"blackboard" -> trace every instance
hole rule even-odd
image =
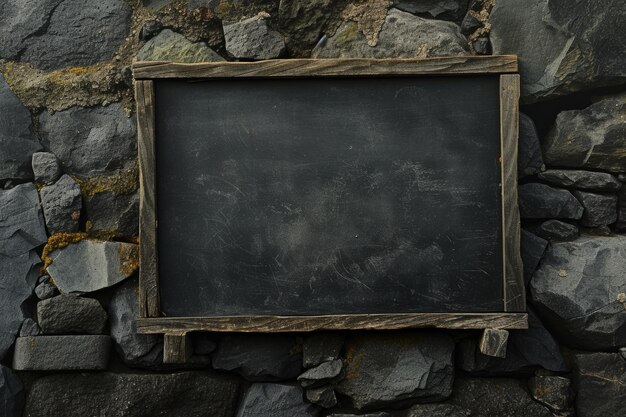
[[[345,322],[311,327],[309,317],[361,317],[360,329],[367,317],[417,317],[421,314],[444,314],[465,319],[441,327],[461,327],[473,317],[505,318],[501,313],[524,311],[518,243],[519,229],[513,175],[517,136],[517,75],[502,75],[512,71],[493,60],[334,60],[331,67],[319,60],[303,60],[200,64],[138,63],[134,69],[137,81],[140,157],[142,176],[142,225],[141,306],[144,331],[159,318],[176,324],[178,333],[189,324],[188,318],[205,319],[198,330],[240,330],[256,318],[278,320],[299,317],[310,323],[277,328],[284,330],[353,327]],[[508,327],[520,326],[520,316],[516,316]]]

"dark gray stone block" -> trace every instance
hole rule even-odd
[[[303,366],[307,368],[315,366],[327,361],[331,361],[339,358],[345,339],[345,335],[338,333],[317,333],[306,337],[303,343]]]
[[[183,62],[190,63],[203,62],[224,61],[224,58],[211,49],[203,42],[192,42],[184,36],[169,29],[164,29],[157,35],[148,40],[137,53],[137,59],[144,61],[162,61]]]
[[[297,378],[301,385],[305,388],[311,388],[327,384],[339,377],[343,368],[343,363],[341,359],[328,361],[306,371]]]
[[[106,191],[83,197],[83,203],[89,232],[98,235],[110,236],[118,238],[131,239],[138,236],[139,212],[139,199],[138,192],[134,192],[129,194],[110,191]]]
[[[583,417],[599,417],[623,415],[626,407],[626,361],[617,353],[581,353],[573,355],[573,380],[576,392],[575,408],[578,416]]]
[[[31,166],[31,156],[41,149],[41,145],[33,133],[32,119],[29,111],[11,90],[2,74],[0,74],[0,115],[0,180],[10,179],[17,180],[28,180],[34,178]],[[0,28],[0,38],[5,39],[1,34],[4,29]],[[0,15],[2,14],[3,5],[0,5]],[[2,19],[4,18],[0,17],[0,27]]]
[[[44,300],[52,297],[58,294],[58,289],[53,285],[48,276],[47,279],[36,286],[34,291],[36,295],[40,300]]]
[[[235,378],[208,372],[187,372],[143,374],[133,373],[114,374],[116,373],[72,373],[49,375],[37,379],[28,394],[26,402],[25,416],[49,416],[82,417],[94,415],[112,417],[146,417],[153,416],[176,417],[232,417],[235,411],[239,392],[239,383]]]
[[[10,0],[0,4],[0,38],[5,40],[0,46],[0,58],[28,62],[41,69],[49,70],[72,66],[85,66],[110,59],[128,34],[132,9],[125,0]]]
[[[295,336],[287,335],[224,335],[219,341],[217,350],[212,355],[212,368],[236,372],[249,380],[272,380],[291,379],[296,377],[301,373],[302,361],[301,349]]]
[[[573,393],[570,388],[571,382],[568,378],[558,376],[546,375],[537,375],[530,379],[529,384],[530,391],[534,399],[556,413],[569,409],[572,405]]]
[[[132,278],[117,288],[108,306],[108,313],[110,324],[110,332],[116,351],[126,365],[130,366],[149,367],[159,367],[162,363],[162,357],[163,345],[160,338],[156,335],[142,334],[137,334],[135,321],[138,316],[138,290],[137,279]]]
[[[538,178],[542,180],[561,187],[568,187],[583,190],[606,192],[613,192],[619,190],[623,184],[614,176],[609,173],[579,170],[550,169],[538,174]]]
[[[440,401],[450,396],[454,377],[453,355],[454,343],[445,333],[422,332],[420,333],[392,333],[355,336],[346,345],[346,376],[338,385],[336,390],[350,399],[357,410],[379,408],[400,402],[433,401]]]
[[[106,369],[109,359],[111,343],[109,335],[66,335],[62,336],[43,336],[21,337],[16,339],[13,361],[13,368],[17,370],[41,371],[54,370],[101,370]]]
[[[553,218],[572,219],[580,219],[583,214],[583,208],[577,199],[567,190],[555,188],[544,184],[536,183],[521,184],[518,188],[520,214],[522,218],[533,219]]]
[[[404,11],[424,17],[440,19],[441,20],[450,20],[457,21],[461,19],[467,10],[469,0],[422,0],[418,1],[412,0],[393,0],[393,7],[397,8]]]
[[[534,122],[530,117],[522,113],[519,113],[519,130],[518,153],[518,178],[521,178],[539,173],[545,168],[540,143]]]
[[[579,236],[579,230],[577,225],[557,220],[547,220],[534,229],[532,231],[541,237],[549,240],[568,241],[575,239]]]
[[[571,346],[592,350],[611,350],[626,345],[626,269],[624,258],[626,251],[626,236],[617,236],[607,237],[583,236],[571,242],[552,242],[540,266],[533,276],[530,286],[533,303],[551,331],[560,337],[561,341]]]
[[[541,260],[548,244],[548,241],[524,229],[521,229],[520,249],[522,261],[523,263],[524,277],[526,283],[530,282],[532,275],[535,271]]]
[[[443,403],[441,404],[417,404],[411,407],[407,412],[405,417],[469,417],[473,415],[471,411],[465,408],[455,405],[447,403]]]
[[[46,186],[40,190],[40,195],[44,213],[47,229],[50,234],[61,232],[77,232],[79,227],[79,223],[82,207],[81,189],[79,184],[68,175],[63,175],[57,182],[52,185]]]
[[[337,404],[337,400],[336,395],[334,389],[330,386],[323,386],[325,387],[314,388],[306,390],[305,394],[307,401],[320,406],[324,408],[332,408]]]
[[[588,227],[600,227],[609,225],[617,221],[617,207],[618,199],[616,195],[610,195],[579,191],[573,191],[574,196],[576,197],[584,208],[584,212],[581,221],[581,225]]]
[[[267,383],[254,383],[249,387],[240,404],[236,417],[292,417],[296,416],[303,417],[315,417],[319,415],[320,408],[304,401],[302,389],[298,386]]]
[[[41,334],[41,329],[37,323],[31,318],[26,318],[23,322],[20,328],[19,337],[31,336],[37,336]]]
[[[89,298],[85,298],[74,295],[61,294],[61,295],[41,301],[37,305],[37,314],[39,324],[44,334],[104,334],[107,319],[107,314],[97,300]]]
[[[35,152],[32,156],[32,167],[35,181],[39,182],[46,185],[52,185],[62,174],[60,163],[54,154],[47,152]]]
[[[24,405],[25,391],[22,383],[18,377],[10,368],[0,365],[0,414],[4,417],[21,417]]]
[[[227,52],[236,58],[251,59],[259,60],[277,58],[284,53],[286,48],[284,40],[281,34],[268,27],[266,18],[270,16],[261,14],[244,20],[224,26],[224,34]]]

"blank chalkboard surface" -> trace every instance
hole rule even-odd
[[[154,81],[158,272],[161,313],[168,317],[437,312],[503,312],[503,270],[500,97],[499,75],[461,75],[453,77],[423,76],[360,78],[220,79],[201,80],[161,79]]]

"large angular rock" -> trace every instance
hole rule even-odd
[[[571,408],[572,393],[570,388],[571,382],[568,378],[550,375],[535,375],[529,382],[529,387],[532,395],[535,400],[557,413],[565,411]]]
[[[345,335],[338,333],[315,333],[307,336],[303,343],[303,366],[307,368],[319,365],[323,362],[335,360],[339,358],[345,339]]]
[[[0,414],[4,417],[21,417],[24,404],[25,394],[24,388],[21,381],[11,369],[0,364]]]
[[[577,393],[575,404],[577,415],[581,417],[598,417],[623,415],[626,408],[626,361],[617,353],[581,353],[573,356],[574,376],[574,384]]]
[[[544,156],[546,163],[557,166],[598,169],[619,173],[624,171],[626,166],[626,119],[626,93],[601,100],[582,110],[571,110],[560,112],[557,116],[554,126],[547,135],[543,144]]]
[[[91,292],[114,285],[131,276],[138,269],[138,245],[128,243],[88,240],[82,240],[62,248],[52,251],[50,255],[52,262],[46,269],[61,292],[65,293],[76,292]]]
[[[306,371],[297,378],[301,385],[305,388],[310,388],[323,385],[330,383],[340,375],[343,368],[343,362],[339,359],[325,362],[317,366]]]
[[[236,372],[249,380],[280,380],[296,378],[301,372],[302,366],[302,358],[301,349],[295,337],[290,335],[227,335],[220,339],[217,350],[212,355],[212,368]]]
[[[25,411],[25,416],[49,416],[82,417],[94,415],[113,417],[140,417],[155,416],[176,417],[180,416],[191,417],[231,417],[234,413],[239,391],[239,384],[236,379],[207,372],[181,372],[177,373],[126,374],[104,373],[61,374],[44,376],[36,380],[27,396]]]
[[[319,415],[320,408],[304,401],[302,389],[298,386],[266,383],[254,383],[247,390],[242,400],[236,415],[238,417],[263,417],[267,416],[278,417],[314,417]]]
[[[626,68],[623,64],[623,57],[626,53],[626,45],[621,41],[626,34],[623,22],[626,18],[626,10],[622,0],[609,0],[601,2],[590,0],[579,1],[559,0],[534,0],[521,2],[517,0],[497,0],[490,16],[491,29],[490,34],[494,54],[515,54],[519,56],[522,79],[522,99],[528,102],[546,99],[556,96],[613,84],[622,83],[626,80]]]
[[[317,43],[325,26],[334,10],[334,0],[312,0],[304,2],[288,0],[281,0],[279,5],[278,20],[281,31],[287,34],[290,42],[303,48],[312,47]]]
[[[46,242],[47,238],[37,192],[33,184],[29,183],[16,186],[9,190],[0,190],[0,361],[4,358],[11,346],[25,317],[21,306],[31,295],[37,280],[40,259],[35,249]]]
[[[110,191],[106,191],[84,197],[84,207],[88,224],[88,231],[93,234],[130,239],[138,235],[139,213],[139,197],[137,192],[127,194]]]
[[[524,278],[526,283],[530,282],[532,276],[542,258],[548,243],[548,241],[524,229],[521,229],[520,249],[523,266]]]
[[[147,334],[138,334],[136,330],[136,319],[138,315],[138,287],[136,278],[127,281],[117,288],[108,306],[108,313],[110,324],[110,332],[117,352],[126,365],[130,366],[149,367],[161,366],[163,346],[158,336]]]
[[[425,19],[397,9],[391,8],[388,13],[382,28],[379,34],[376,46],[370,46],[367,39],[359,30],[356,22],[343,22],[335,34],[322,43],[317,45],[313,51],[312,56],[316,58],[353,58],[360,57],[383,58],[413,58],[419,56],[433,56],[462,55],[468,53],[467,41],[461,34],[458,26],[450,22]]]
[[[579,236],[579,230],[577,225],[557,220],[547,220],[532,230],[536,233],[536,234],[545,239],[552,240],[567,241],[575,239]]]
[[[13,361],[13,369],[18,370],[40,371],[57,370],[101,370],[106,369],[109,359],[111,343],[108,335],[66,335],[62,336],[40,336],[20,337],[16,339]]]
[[[169,29],[164,29],[157,35],[144,44],[137,54],[136,59],[140,61],[167,61],[193,63],[200,62],[225,61],[222,57],[211,49],[203,42],[191,42],[182,35]]]
[[[107,314],[97,300],[88,298],[84,298],[74,295],[61,294],[55,297],[42,301],[37,304],[37,314],[38,322],[44,334],[71,334],[75,333],[96,334],[103,334],[105,329],[107,318]]]
[[[261,14],[236,23],[224,26],[224,34],[226,45],[226,50],[236,58],[262,60],[276,58],[285,52],[285,43],[282,35],[268,27],[266,19],[269,15]]]
[[[0,115],[0,180],[10,179],[25,180],[33,178],[33,173],[31,167],[31,156],[42,148],[40,144],[33,133],[31,114],[10,89],[2,74],[0,73]],[[4,7],[0,4],[0,10]],[[2,29],[0,25],[0,34]]]
[[[25,61],[45,70],[57,69],[70,66],[85,66],[101,61],[109,60],[128,35],[132,10],[128,2],[121,0],[9,0],[0,4],[0,38],[4,40],[0,46],[0,58]]]
[[[571,242],[553,242],[547,251],[539,268],[532,277],[531,285],[532,301],[553,332],[558,335],[571,346],[592,350],[602,350],[615,349],[626,344],[626,264],[624,260],[626,253],[626,236],[617,236],[608,237],[583,236]]]
[[[442,333],[421,332],[421,333],[385,334],[373,334],[365,336],[356,336],[348,342],[346,350],[346,375],[336,388],[338,392],[350,398],[355,408],[360,410],[383,407],[398,402],[437,401],[447,398],[451,393],[454,376],[453,358],[454,344],[448,336]]]
[[[538,178],[542,180],[561,187],[570,187],[582,190],[598,191],[603,192],[611,192],[619,190],[622,185],[619,180],[609,173],[580,170],[549,169],[538,174]]]
[[[442,20],[451,20],[456,21],[461,19],[467,10],[469,0],[422,0],[418,1],[412,0],[393,0],[393,7],[397,8],[404,11],[424,17],[441,19]]]
[[[307,401],[320,406],[324,408],[330,408],[334,407],[337,403],[337,398],[334,389],[330,386],[323,386],[323,387],[308,389],[306,390],[305,395]]]
[[[522,113],[519,113],[519,130],[518,153],[518,178],[521,178],[539,173],[545,167],[544,164],[540,143],[534,122],[530,117]]]
[[[135,122],[126,113],[121,104],[115,103],[104,107],[83,108],[75,107],[55,113],[45,112],[39,117],[40,127],[40,133],[43,145],[60,159],[67,174],[83,177],[92,177],[111,174],[120,169],[132,169],[136,163],[137,147],[135,135],[136,131]]]
[[[528,183],[519,186],[518,188],[520,215],[523,218],[534,219],[551,218],[574,219],[580,219],[583,214],[583,208],[579,202],[569,191],[548,186],[548,185],[537,183]]]
[[[63,175],[57,182],[52,185],[46,186],[41,189],[40,193],[47,229],[50,234],[61,232],[74,232],[78,231],[82,205],[81,189],[79,184],[68,175]]]
[[[581,225],[588,227],[602,227],[613,223],[617,221],[617,206],[618,200],[617,195],[600,194],[575,190],[573,194],[579,201],[584,208],[584,212],[581,221]]]
[[[54,154],[47,152],[35,152],[32,156],[32,167],[35,181],[47,185],[53,184],[62,174],[60,163]]]
[[[535,369],[541,368],[555,372],[566,372],[568,368],[560,351],[558,343],[543,325],[533,310],[529,308],[529,328],[525,330],[511,330],[507,345],[506,358],[493,357],[482,354],[478,348],[478,340],[473,338],[463,340],[457,346],[457,366],[461,369],[476,375],[491,376],[497,376],[529,374]]]
[[[470,378],[459,376],[455,380],[453,394],[449,403],[470,411],[472,417],[491,417],[495,416],[518,417],[553,417],[552,413],[545,407],[534,401],[526,389],[524,381],[516,379],[498,378]]]

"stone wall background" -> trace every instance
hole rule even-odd
[[[593,416],[626,415],[626,186],[626,28],[626,4],[621,0],[529,0],[369,0],[259,0],[1,0],[0,11],[0,416],[352,416]],[[130,65],[132,58],[189,62],[307,57],[419,57],[492,53],[518,53],[521,63],[523,112],[520,116],[519,194],[523,228],[522,253],[528,287],[530,330],[511,332],[506,359],[483,356],[477,349],[477,332],[412,331],[367,333],[353,332],[306,335],[194,335],[194,357],[187,366],[162,365],[162,337],[135,335],[132,320],[136,315],[137,211],[136,134]]]

